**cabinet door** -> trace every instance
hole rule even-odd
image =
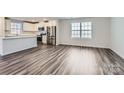
[[[0,36],[3,36],[1,37],[5,36],[5,22],[4,17],[0,17]]]
[[[30,23],[23,23],[23,30],[26,31],[35,31],[35,25]]]
[[[11,20],[5,20],[5,29],[6,31],[10,31],[11,29]]]

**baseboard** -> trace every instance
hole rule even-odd
[[[59,45],[72,46],[78,47],[82,47],[93,48],[98,48],[105,49],[109,49],[111,48],[101,47],[89,46],[78,45],[66,44],[57,44]]]
[[[57,45],[61,45],[74,46],[85,47],[96,48],[100,48],[107,49],[111,49],[108,47],[96,46],[84,45],[86,46],[82,45],[69,44],[64,43],[62,44],[63,43]]]
[[[122,55],[117,51],[113,49],[111,49],[113,52],[123,59],[124,59],[124,55]]]

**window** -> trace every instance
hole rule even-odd
[[[21,34],[22,30],[22,23],[20,22],[11,22],[11,33],[14,34]]]
[[[81,25],[81,38],[91,38],[92,36],[92,23],[90,22],[82,22]]]
[[[72,35],[72,39],[73,37],[76,38],[92,38],[92,23],[90,22],[83,22],[79,23],[72,23],[71,25]]]
[[[80,38],[80,23],[72,23],[72,37],[76,37]]]

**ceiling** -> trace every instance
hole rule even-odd
[[[79,17],[10,17],[11,19],[15,19],[25,21],[38,22],[46,20],[57,20],[68,19],[81,18]]]

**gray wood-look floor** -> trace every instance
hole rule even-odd
[[[109,49],[92,48],[84,47],[66,46],[65,45],[55,46],[40,45],[36,48],[34,48],[11,54],[6,56],[0,57],[0,74],[3,75],[103,75],[101,74],[110,75],[123,75],[124,73],[124,60],[115,53]]]

